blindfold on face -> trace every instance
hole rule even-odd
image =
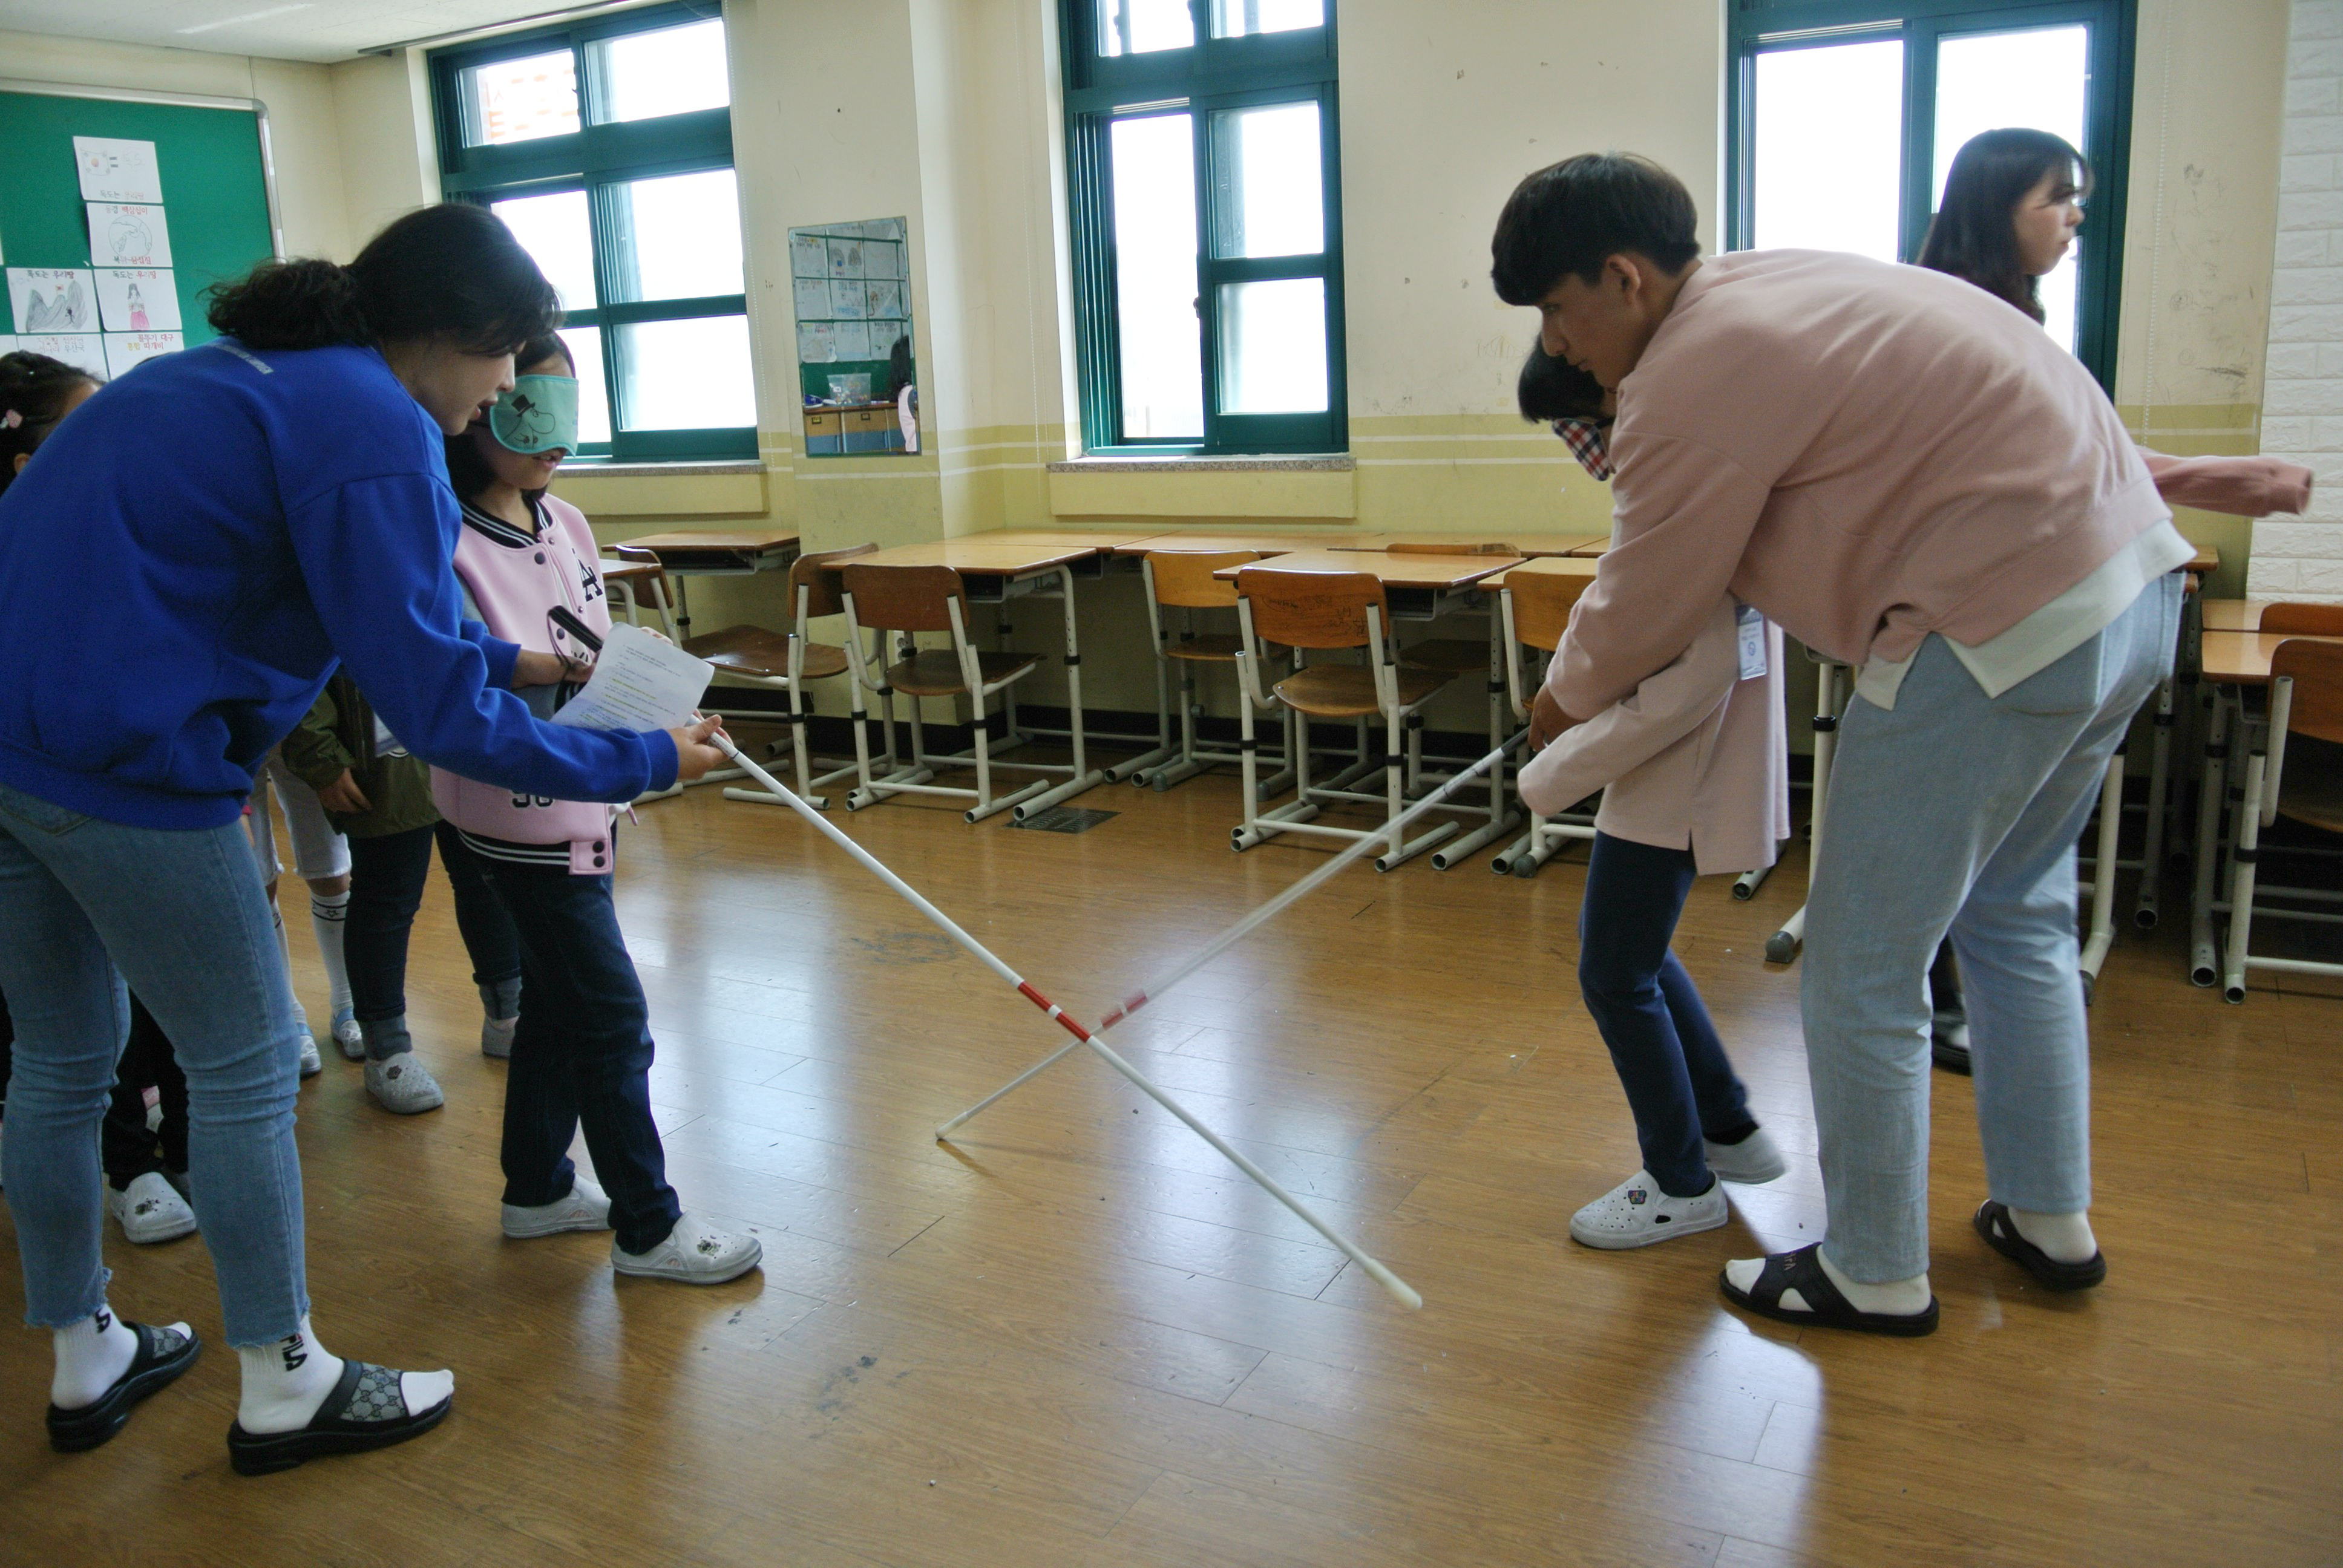
[[[523,456],[540,456],[558,450],[575,454],[578,427],[578,382],[575,377],[531,375],[518,377],[514,387],[489,407],[488,423],[494,440],[508,449]]]

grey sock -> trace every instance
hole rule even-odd
[[[521,985],[520,976],[514,977],[488,984],[478,985],[477,989],[487,1018],[496,1020],[508,1020],[517,1016]]]
[[[358,1020],[367,1058],[373,1060],[382,1060],[411,1050],[412,1045],[406,1018],[403,1014],[388,1020],[374,1021]]]

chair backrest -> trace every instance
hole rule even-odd
[[[2343,605],[2288,602],[2268,604],[2262,611],[2258,628],[2263,633],[2335,637],[2343,636]]]
[[[674,602],[664,568],[654,552],[634,546],[620,544],[611,547],[610,555],[630,570],[628,578],[610,581],[609,588],[626,594],[629,605],[652,608],[666,618]]]
[[[1594,581],[1593,575],[1569,575],[1516,570],[1506,576],[1505,591],[1511,595],[1513,608],[1513,633],[1518,642],[1547,651],[1555,650],[1568,627],[1573,608]]]
[[[1241,550],[1206,553],[1167,551],[1148,553],[1146,559],[1158,605],[1191,608],[1218,608],[1233,607],[1239,598],[1235,584],[1214,579],[1214,572],[1233,566],[1262,559],[1258,552]]]
[[[839,562],[877,552],[879,547],[874,543],[866,543],[853,547],[802,555],[791,565],[790,591],[793,601],[800,587],[809,589],[807,613],[809,618],[834,616],[842,612],[840,577],[835,568]]]
[[[1385,547],[1385,553],[1396,555],[1437,556],[1513,556],[1519,553],[1511,544],[1501,542],[1480,542],[1461,538],[1455,543],[1394,543]]]
[[[2279,644],[2271,659],[2271,679],[2290,678],[2294,683],[2288,715],[2287,731],[2343,744],[2343,643],[2292,638]]]
[[[843,591],[853,598],[857,624],[863,628],[896,631],[950,631],[952,624],[948,605],[953,599],[960,600],[964,626],[966,593],[958,571],[944,566],[896,566],[848,564],[843,570]]]
[[[1272,566],[1245,568],[1237,578],[1237,593],[1251,603],[1253,634],[1263,640],[1306,650],[1364,648],[1372,641],[1365,608],[1374,607],[1386,634],[1389,628],[1388,606],[1383,582],[1372,574],[1283,570]]]

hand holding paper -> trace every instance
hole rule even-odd
[[[623,623],[612,627],[588,684],[554,715],[553,723],[571,727],[642,731],[673,729],[692,722],[699,699],[713,676],[713,666],[635,626]]]

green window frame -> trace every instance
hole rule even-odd
[[[601,111],[607,94],[589,45],[608,39],[714,19],[721,11],[706,4],[680,3],[505,35],[477,45],[436,51],[427,57],[445,198],[484,205],[512,197],[584,191],[588,204],[598,306],[568,311],[564,331],[594,329],[599,336],[613,437],[608,443],[582,443],[578,457],[621,461],[674,461],[753,458],[758,453],[757,426],[687,429],[629,429],[623,404],[625,326],[747,314],[746,293],[631,302],[615,299],[628,234],[617,209],[616,188],[630,181],[734,168],[729,106],[647,119],[603,122]],[[575,59],[579,131],[498,145],[470,143],[461,85],[464,72],[473,67],[552,52],[567,45]]]
[[[1902,259],[1916,260],[1934,213],[1936,42],[1951,35],[2082,24],[2089,29],[2084,152],[2096,177],[2087,220],[2077,236],[2077,357],[2112,396],[2116,366],[2137,32],[2137,0],[2004,0],[1998,5],[1960,0],[1729,0],[1728,146],[1725,248],[1750,248],[1754,228],[1755,60],[1768,52],[1899,38],[1904,42],[1903,150],[1898,211]]]
[[[1213,0],[1187,0],[1196,43],[1183,48],[1109,55],[1101,51],[1102,34],[1127,19],[1132,0],[1061,0],[1077,359],[1084,449],[1096,455],[1216,455],[1342,452],[1348,447],[1335,0],[1325,0],[1323,25],[1230,38],[1212,36]],[[1132,438],[1124,435],[1111,133],[1117,119],[1186,112],[1192,119],[1197,327],[1201,350],[1203,433],[1201,438]],[[1214,111],[1305,102],[1318,106],[1323,250],[1304,255],[1253,257],[1221,256],[1225,231],[1215,192]],[[1226,413],[1220,294],[1226,285],[1282,279],[1322,279],[1328,407],[1320,413]]]

